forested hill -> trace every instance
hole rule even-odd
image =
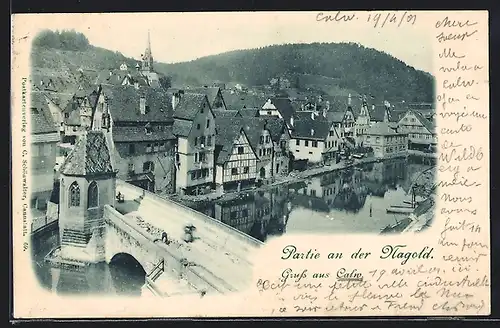
[[[290,87],[300,90],[315,89],[332,96],[344,95],[348,93],[372,95],[375,99],[386,99],[390,101],[433,102],[434,78],[428,73],[416,70],[388,54],[352,43],[314,43],[312,44],[296,44],[278,45],[249,50],[239,50],[202,58],[188,62],[173,64],[155,63],[155,68],[158,72],[172,77],[173,86],[200,85],[215,82],[240,83],[251,87],[269,85],[271,80],[278,77],[290,80]],[[124,62],[130,67],[134,67],[137,61],[118,52],[92,46],[83,34],[72,31],[54,31],[46,30],[34,38],[32,54],[33,77],[56,77],[68,86],[63,88],[71,90],[79,78],[77,71],[81,68],[89,81],[95,80],[96,74],[103,69],[116,69]],[[153,43],[153,56],[155,47]]]
[[[212,56],[205,57],[189,62],[165,65],[161,65],[161,70],[172,76],[174,81],[182,82],[186,84],[203,83],[216,80],[224,82],[238,82],[249,86],[268,85],[270,80],[279,76],[286,76],[294,85],[292,87],[304,88],[306,86],[315,86],[330,94],[342,89],[351,90],[363,94],[370,94],[377,98],[418,102],[433,102],[434,80],[431,74],[417,70],[401,61],[385,53],[353,43],[314,43],[312,44],[297,44],[277,45],[256,49],[234,51]]]

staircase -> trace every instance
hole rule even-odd
[[[62,245],[69,246],[85,248],[87,245],[87,239],[83,232],[83,231],[76,230],[72,229],[64,229],[63,232],[61,243]]]

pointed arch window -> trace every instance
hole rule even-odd
[[[76,181],[72,183],[69,188],[69,207],[76,207],[80,206],[80,189],[78,184]]]
[[[98,186],[96,182],[94,181],[92,181],[89,186],[88,189],[88,208],[93,208],[98,206]]]

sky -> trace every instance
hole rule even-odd
[[[383,28],[373,28],[373,24],[365,22],[369,12],[357,12],[357,23],[317,22],[317,12],[250,12],[206,13],[136,13],[76,14],[28,14],[22,24],[28,24],[33,37],[38,31],[46,28],[54,30],[71,29],[84,33],[93,45],[120,52],[129,57],[139,59],[146,46],[148,29],[150,33],[154,61],[169,63],[187,61],[206,56],[239,49],[250,49],[275,44],[325,42],[357,42],[364,46],[385,52],[420,70],[432,72],[432,40],[422,24],[404,25],[399,27],[387,26]],[[324,15],[337,13],[325,11]]]

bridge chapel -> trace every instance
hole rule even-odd
[[[59,215],[59,224],[61,251],[61,257],[66,258],[76,259],[88,262],[98,262],[104,260],[104,244],[101,240],[104,229],[104,220],[103,216],[104,206],[108,204],[114,206],[116,185],[116,172],[111,155],[110,141],[103,131],[89,131],[80,136],[74,148],[67,157],[60,170]]]

